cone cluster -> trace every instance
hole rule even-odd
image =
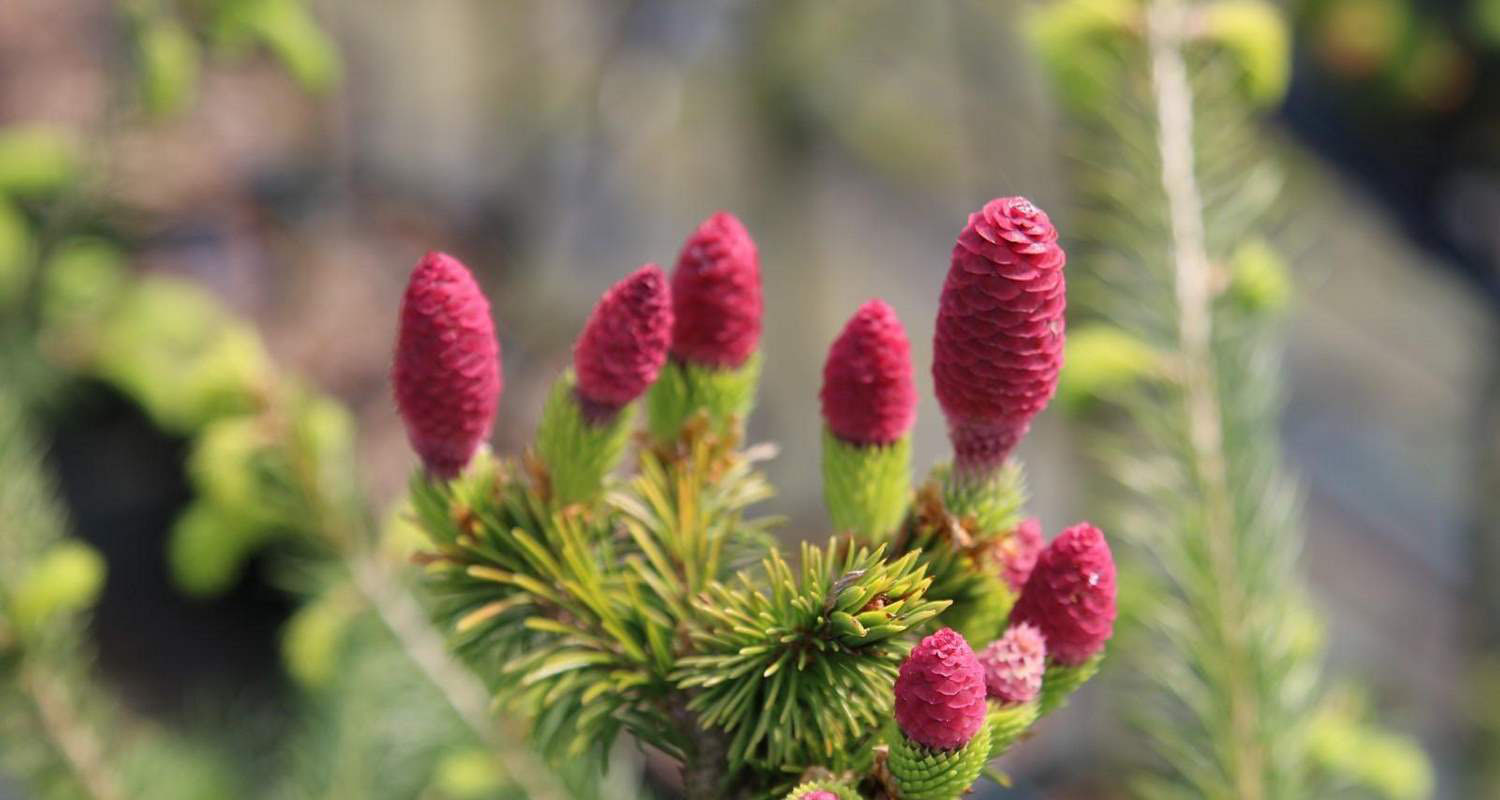
[[[469,271],[456,259],[441,252],[429,252],[413,270],[402,303],[392,375],[396,400],[411,443],[429,473],[442,478],[453,478],[468,462],[481,442],[489,436],[502,386],[499,348],[486,299]]]

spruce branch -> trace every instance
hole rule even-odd
[[[710,584],[697,606],[704,628],[691,633],[694,655],[681,658],[671,676],[678,688],[694,692],[687,708],[699,714],[701,725],[720,728],[732,736],[728,754],[731,769],[748,762],[769,768],[827,766],[836,770],[855,765],[867,755],[861,743],[882,726],[890,700],[890,685],[908,646],[899,635],[937,616],[949,604],[924,598],[930,582],[913,552],[891,563],[884,560],[884,546],[873,550],[834,541],[822,549],[802,544],[799,574],[775,550],[762,565],[767,593],[747,571],[728,584]]]
[[[1235,565],[1233,503],[1224,462],[1223,436],[1212,343],[1213,329],[1210,259],[1207,250],[1194,144],[1193,98],[1181,49],[1185,8],[1179,0],[1157,0],[1147,8],[1147,34],[1153,95],[1157,114],[1161,180],[1168,207],[1183,391],[1194,477],[1203,497],[1208,556],[1221,601],[1216,605],[1219,640],[1225,645],[1226,679],[1232,735],[1230,769],[1238,796],[1244,800],[1262,800],[1266,795],[1266,756],[1260,735],[1259,709],[1246,671],[1247,655],[1246,595]]]
[[[524,747],[522,734],[489,712],[488,692],[474,674],[453,659],[443,639],[432,627],[424,610],[404,588],[385,562],[369,554],[362,554],[350,560],[349,567],[353,582],[410,659],[482,744],[492,752],[506,773],[534,800],[569,800],[573,795]]]
[[[1039,13],[1033,32],[1067,108],[1077,218],[1072,305],[1090,319],[1088,350],[1070,351],[1070,369],[1080,371],[1076,399],[1074,406],[1090,422],[1090,442],[1106,480],[1106,512],[1125,542],[1130,582],[1150,591],[1151,605],[1128,605],[1130,633],[1122,650],[1150,691],[1127,694],[1126,715],[1145,734],[1163,769],[1137,782],[1143,796],[1278,799],[1325,795],[1309,738],[1323,655],[1295,562],[1300,547],[1294,488],[1282,472],[1276,420],[1279,386],[1276,305],[1245,301],[1224,273],[1249,259],[1246,242],[1255,243],[1260,271],[1281,269],[1256,236],[1275,212],[1279,173],[1264,153],[1255,118],[1265,63],[1244,59],[1244,42],[1228,42],[1219,5],[1158,0],[1143,7],[1105,2],[1068,2]],[[1280,31],[1273,8],[1254,9],[1250,15]]]
[[[124,800],[127,796],[105,757],[104,750],[94,731],[85,724],[69,699],[68,689],[62,686],[52,669],[28,663],[21,671],[19,682],[35,706],[36,714],[47,737],[66,761],[71,771],[93,800]]]

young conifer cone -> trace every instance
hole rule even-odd
[[[983,670],[968,643],[953,629],[944,628],[920,641],[903,664],[894,687],[894,710],[899,731],[890,734],[887,764],[897,795],[905,800],[953,800],[965,792],[977,778],[992,750]]]
[[[1066,258],[1047,215],[1023,197],[996,198],[970,217],[953,250],[950,268],[942,293],[934,340],[933,374],[938,398],[947,418],[955,454],[954,472],[965,478],[984,477],[1000,467],[1055,392],[1063,352],[1065,293],[1063,270]]]
[[[826,428],[823,449],[824,495],[836,528],[874,538],[896,529],[904,515],[910,490],[909,433],[915,418],[916,397],[907,335],[894,310],[878,298],[863,305],[847,324],[830,349],[824,368],[821,401]]]
[[[392,375],[396,401],[410,440],[428,472],[442,479],[455,478],[490,432],[502,386],[499,343],[496,339],[488,302],[470,273],[457,259],[443,253],[429,252],[413,270],[403,298]]]
[[[983,727],[987,708],[984,672],[972,649],[960,634],[947,627],[921,640],[901,666],[894,688],[896,721],[907,738],[930,749],[951,750],[963,747]]]
[[[653,385],[665,361],[673,321],[666,278],[658,266],[648,263],[607,290],[593,311],[574,347],[574,369],[557,380],[547,401],[536,433],[536,452],[547,469],[549,497],[559,505],[586,504],[599,497],[607,477],[622,460],[629,438],[632,417],[628,405]]]
[[[610,288],[601,298],[574,347],[574,364],[577,380],[577,391],[587,417],[596,421],[610,419],[622,408],[640,396],[655,381],[667,355],[673,324],[673,314],[666,276],[657,264],[647,264]]]
[[[1022,520],[1007,538],[1002,540],[997,546],[1002,576],[1010,588],[1017,593],[1023,589],[1046,543],[1039,519],[1033,517]]]
[[[984,672],[987,697],[1001,706],[1011,706],[1027,703],[1035,699],[1041,690],[1046,658],[1045,641],[1039,629],[1027,622],[1011,625],[1003,637],[991,643],[977,655]]]
[[[916,399],[908,338],[900,320],[890,306],[880,299],[872,299],[863,305],[849,321],[830,349],[823,371],[823,384],[820,396],[824,418],[831,432],[844,442],[856,445],[889,445],[906,436],[915,421]]]
[[[1085,522],[1066,529],[1042,552],[1011,614],[1012,625],[1028,622],[1042,631],[1049,660],[1063,666],[1074,667],[1082,665],[1101,652],[1112,634],[1116,611],[1116,569],[1108,544],[1099,528]]]
[[[660,445],[676,441],[692,416],[702,411],[715,434],[737,436],[754,403],[760,363],[758,351],[763,306],[758,252],[754,242],[738,219],[723,210],[707,218],[684,243],[672,276],[671,290],[674,318],[669,360],[647,398],[650,432]]]
[[[762,297],[759,259],[756,245],[740,221],[728,212],[720,211],[707,218],[683,244],[672,278],[672,291],[674,319],[671,348],[672,355],[685,363],[724,369],[734,369],[743,366],[757,348],[762,324]]]
[[[1020,623],[1011,626],[1004,635],[981,651],[978,657],[985,672],[987,692],[991,708],[988,718],[991,738],[990,758],[1001,756],[1038,718],[1041,708],[1039,698],[1043,689],[1046,666],[1045,640],[1037,628],[1027,623]]]

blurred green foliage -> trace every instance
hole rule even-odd
[[[175,4],[158,0],[122,0],[121,7],[133,35],[140,101],[149,114],[168,117],[189,110],[199,95],[206,60],[216,56],[240,58],[261,49],[268,51],[306,92],[326,92],[338,83],[343,67],[336,45],[321,28],[306,0],[191,0],[178,9]]]
[[[0,195],[31,199],[57,193],[69,186],[79,176],[81,156],[73,136],[66,130],[51,125],[38,124],[18,124],[0,128]]]
[[[1069,332],[1065,345],[1065,369],[1061,375],[1057,393],[1057,400],[1065,410],[1076,413],[1087,407],[1092,401],[1111,396],[1143,379],[1159,374],[1165,368],[1163,356],[1142,340],[1118,328],[1106,324],[1096,323]]]
[[[105,563],[97,551],[82,542],[67,541],[53,547],[41,555],[14,587],[11,596],[11,614],[18,633],[24,637],[33,634],[60,615],[72,615],[88,610],[94,603],[102,588],[105,575]]]
[[[1322,768],[1334,774],[1337,782],[1351,784],[1385,800],[1422,800],[1433,796],[1435,781],[1432,767],[1425,752],[1411,738],[1391,733],[1373,720],[1373,713],[1368,701],[1358,689],[1346,686],[1329,694],[1320,706],[1311,723],[1309,746],[1314,757]]]
[[[1291,299],[1292,287],[1285,263],[1273,247],[1263,239],[1253,237],[1240,245],[1231,256],[1231,276],[1227,293],[1230,299],[1252,314],[1269,313],[1283,310]]]
[[[186,434],[223,415],[253,411],[263,404],[269,381],[269,360],[257,335],[244,323],[226,316],[217,303],[201,289],[182,281],[149,276],[132,285],[105,318],[94,340],[93,371],[139,402],[159,425],[168,430]]]

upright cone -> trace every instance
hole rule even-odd
[[[490,432],[502,386],[499,344],[495,336],[489,304],[468,270],[456,259],[441,252],[429,252],[413,270],[403,298],[392,376],[397,404],[411,443],[429,473],[443,479],[455,478]]]
[[[689,417],[700,412],[706,414],[713,432],[737,436],[753,405],[759,374],[758,346],[762,324],[763,304],[758,249],[739,219],[722,210],[709,217],[685,241],[672,276],[673,327],[669,359],[648,397],[649,428],[659,444],[676,441]]]
[[[1000,467],[1054,394],[1062,358],[1065,301],[1064,252],[1057,244],[1057,233],[1046,214],[1023,197],[993,199],[970,217],[953,250],[950,268],[942,293],[934,340],[933,374],[938,398],[946,416],[955,453],[954,473],[961,479],[982,478]]]
[[[600,495],[607,475],[621,462],[630,433],[629,404],[642,394],[657,377],[666,357],[673,317],[665,276],[657,265],[648,263],[604,292],[574,347],[574,369],[560,378],[547,401],[537,433],[536,449],[547,470],[550,497],[559,505],[590,502]]]
[[[910,495],[909,433],[915,418],[916,396],[913,381],[909,342],[898,316],[884,301],[875,298],[858,309],[831,347],[825,364],[820,395],[826,427],[823,450],[824,495],[836,529],[855,532],[871,540],[895,530],[904,515]]]
[[[591,415],[610,416],[645,392],[658,375],[667,355],[673,324],[673,314],[666,276],[656,264],[646,264],[610,288],[602,297],[589,319],[574,348],[574,362],[579,394]]]
[[[1030,623],[1039,628],[1045,638],[1048,659],[1063,666],[1080,666],[1101,652],[1112,634],[1116,611],[1116,568],[1107,542],[1098,527],[1085,522],[1064,530],[1041,554],[1012,612],[1012,623]]]

